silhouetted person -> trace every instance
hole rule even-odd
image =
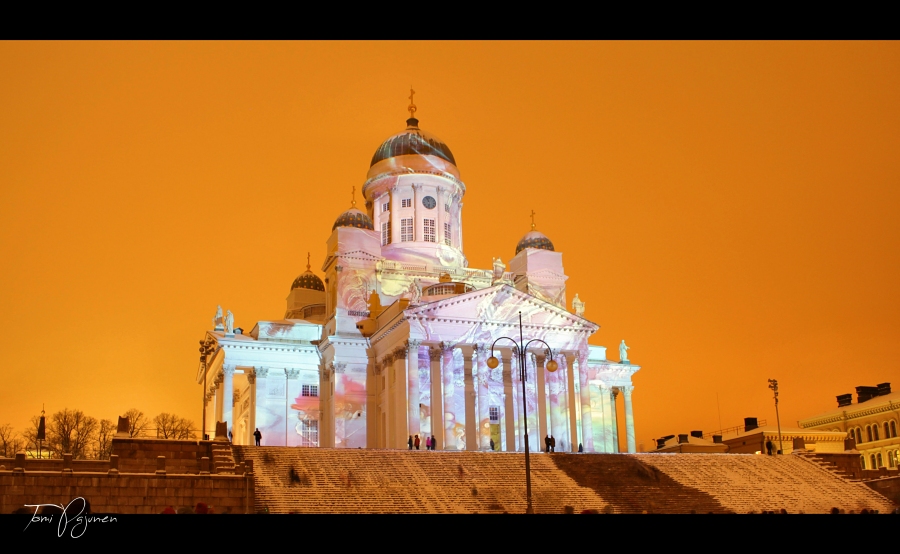
[[[408,449],[411,450],[413,449],[413,439],[411,434],[408,439]]]
[[[549,439],[550,441],[549,447],[550,445],[550,452],[555,452],[556,441],[554,437],[551,434]]]
[[[544,440],[545,444],[545,452],[549,453],[550,451],[550,445],[551,441],[549,435],[547,435]]]
[[[494,451],[495,449],[495,444],[492,438],[490,440],[490,447],[491,451]]]
[[[583,453],[583,447],[582,443],[579,443],[578,450],[579,453]]]
[[[772,455],[774,446],[772,442],[769,440],[770,441],[766,441],[765,446],[767,451],[767,455]]]
[[[257,427],[255,431],[253,434],[255,438],[255,443],[256,447],[261,445],[261,441],[262,435],[258,428]]]
[[[436,450],[436,440],[434,435],[432,435],[431,438],[431,449],[432,451]]]
[[[420,448],[420,439],[418,434],[416,434],[414,439],[413,444],[415,448],[415,450],[419,450]]]

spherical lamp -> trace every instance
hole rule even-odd
[[[554,360],[551,359],[546,365],[546,369],[550,372],[555,372],[558,368],[558,363]]]
[[[498,367],[500,362],[499,361],[496,357],[492,356],[487,360],[487,364],[489,368],[494,369]]]

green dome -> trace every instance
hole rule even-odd
[[[339,227],[351,227],[374,230],[374,226],[370,218],[363,212],[355,208],[351,208],[340,215],[336,220],[332,228],[334,230]]]
[[[544,249],[545,250],[554,251],[554,247],[551,241],[546,236],[539,232],[535,231],[529,231],[519,242],[516,248],[516,255],[522,250],[526,248]]]

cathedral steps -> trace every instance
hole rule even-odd
[[[212,458],[211,462],[214,469],[213,473],[218,474],[236,474],[236,467],[231,443],[212,443],[211,447],[212,453]]]
[[[866,508],[887,512],[893,507],[888,500],[860,484],[852,483],[800,456],[766,456],[723,454],[535,454],[531,456],[533,503],[537,513],[563,513],[567,506],[576,512],[591,510],[622,513],[708,513],[723,513],[786,509],[790,512],[825,513],[833,507],[855,510]],[[256,510],[274,513],[523,513],[526,507],[523,453],[508,453],[302,448],[233,446],[236,463],[253,460]]]

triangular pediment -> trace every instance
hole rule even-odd
[[[559,327],[593,332],[599,329],[599,325],[576,315],[527,293],[518,290],[506,284],[501,284],[409,308],[404,311],[408,318],[457,321],[461,323],[470,322],[504,324],[518,324],[520,311],[523,325]]]

